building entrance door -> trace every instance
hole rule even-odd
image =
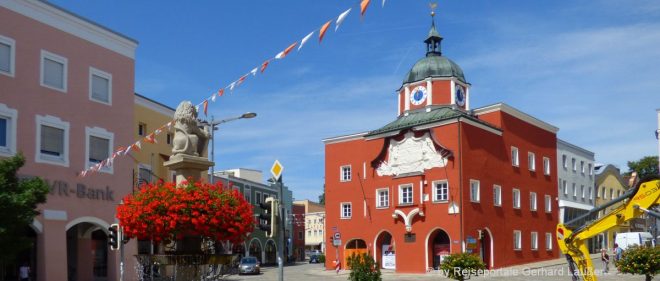
[[[443,261],[444,257],[450,254],[450,240],[448,234],[444,230],[438,229],[431,235],[432,239],[429,240],[429,253],[431,253],[431,261],[430,265],[432,265],[433,269],[439,269],[439,264]]]
[[[346,245],[346,247],[344,253],[344,257],[343,268],[348,269],[348,264],[347,262],[349,257],[354,254],[359,255],[365,253],[366,255],[367,251],[366,243],[364,240],[358,239],[353,239],[355,240],[350,240]]]
[[[483,236],[481,240],[481,252],[480,250],[482,260],[486,265],[486,269],[491,269],[491,265],[492,261],[491,259],[492,253],[491,251],[492,247],[492,239],[489,232],[485,230],[481,230],[485,233],[482,234]]]

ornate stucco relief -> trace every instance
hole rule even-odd
[[[413,132],[408,131],[404,136],[402,141],[391,140],[388,149],[388,159],[380,164],[376,171],[379,176],[395,176],[403,174],[421,172],[428,169],[445,166],[446,161],[436,149],[428,132],[418,138],[415,137]]]

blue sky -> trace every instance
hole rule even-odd
[[[423,42],[430,25],[428,1],[388,0],[383,8],[380,0],[373,0],[364,18],[359,18],[358,1],[271,1],[75,1],[55,0],[56,4],[139,41],[136,59],[136,92],[174,107],[182,100],[200,102],[216,90],[229,84],[350,7],[352,11],[336,33],[332,26],[320,46],[314,36],[301,51],[294,51],[285,58],[272,63],[263,75],[248,78],[243,85],[209,105],[209,111],[216,119],[236,116],[248,111],[257,112],[258,118],[223,124],[216,134],[216,170],[240,167],[264,170],[266,176],[275,158],[285,166],[284,180],[293,191],[296,199],[317,199],[324,182],[324,138],[376,129],[396,118],[396,92],[409,68],[425,54]],[[443,39],[443,54],[459,64],[471,85],[471,105],[475,107],[504,102],[560,128],[558,137],[596,153],[597,162],[614,164],[627,171],[626,161],[658,154],[658,144],[652,132],[657,129],[657,109],[660,103],[660,1],[488,1],[440,1],[435,22]]]

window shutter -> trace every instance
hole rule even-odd
[[[0,43],[0,70],[7,72],[11,71],[10,66],[11,68],[11,46],[6,44]]]
[[[109,101],[109,83],[108,79],[95,75],[92,75],[92,98],[100,101],[107,102]]]
[[[92,162],[100,162],[105,159],[109,157],[109,140],[93,136],[90,136],[89,143],[89,160]]]
[[[63,154],[64,150],[64,130],[48,126],[42,125],[41,128],[41,151],[51,154],[59,155]]]
[[[45,58],[44,61],[44,84],[57,88],[64,89],[64,65],[58,62]]]

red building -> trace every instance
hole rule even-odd
[[[459,66],[441,54],[440,43],[442,39],[433,25],[425,42],[427,46],[426,56],[417,62],[406,76],[398,93],[398,116],[393,122],[373,131],[325,139],[326,229],[328,240],[326,268],[335,268],[335,257],[345,267],[347,257],[352,253],[367,252],[374,256],[381,266],[401,272],[423,273],[432,268],[437,268],[444,256],[451,253],[470,252],[481,256],[490,269],[559,257],[553,236],[557,220],[556,156],[557,128],[503,103],[470,109],[470,86]]]
[[[293,255],[296,261],[304,261],[305,259],[305,205],[292,204],[293,230],[292,238],[293,246]]]

